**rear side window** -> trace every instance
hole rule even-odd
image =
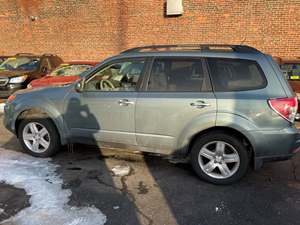
[[[261,89],[267,86],[267,82],[265,76],[260,66],[256,62],[251,60],[237,59],[210,58],[209,57],[208,62],[210,71],[213,84],[215,91],[222,92],[239,91],[243,91]]]
[[[210,83],[207,73],[204,72],[202,60],[201,59],[175,58],[158,58],[154,60],[148,84],[148,91],[169,92],[205,92],[211,90]]]

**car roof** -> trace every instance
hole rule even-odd
[[[39,55],[41,54],[26,53],[17,53],[16,55],[12,56],[9,57],[27,57],[32,58],[30,57],[34,58],[49,57],[58,57],[58,56],[54,54],[51,54],[47,53],[43,54]]]
[[[170,56],[193,57],[208,57],[231,58],[256,59],[264,54],[258,50],[252,47],[244,45],[234,45],[212,44],[185,44],[183,45],[158,45],[146,46],[129,49],[120,53],[116,58],[137,57],[165,57]]]
[[[70,61],[66,61],[61,64],[62,66],[62,64],[77,65],[88,65],[95,66],[99,63],[98,61],[86,60],[72,60]]]

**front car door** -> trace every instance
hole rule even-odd
[[[96,143],[116,143],[130,145],[136,145],[135,128],[135,107],[138,90],[145,68],[146,60],[144,59],[134,58],[136,59],[124,59],[120,61],[113,61],[102,66],[91,75],[85,79],[84,88],[82,93],[73,92],[67,97],[65,119],[71,132],[71,136],[75,138],[75,142],[89,143],[92,141]]]
[[[147,77],[145,89],[139,93],[136,109],[136,129],[137,143],[149,151],[169,154],[181,147],[180,144],[181,138],[193,129],[201,130],[207,127],[211,127],[215,125],[216,113],[216,99],[212,89],[208,73],[203,59],[199,58],[166,57],[162,58],[157,58],[153,59],[151,69]]]

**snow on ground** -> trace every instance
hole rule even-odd
[[[1,103],[0,101],[0,114],[4,112],[4,109],[5,103]]]
[[[63,180],[57,175],[56,170],[58,166],[50,162],[50,159],[35,158],[25,154],[7,150],[0,148],[0,181],[13,186],[24,189],[29,196],[30,194],[30,202],[31,206],[22,210],[14,216],[5,221],[0,224],[31,225],[85,225],[103,225],[106,221],[106,216],[102,214],[100,210],[94,207],[72,207],[68,205],[69,198],[71,195],[71,190],[66,189],[62,189]]]

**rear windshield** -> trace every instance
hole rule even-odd
[[[213,83],[215,91],[222,92],[239,91],[243,91],[259,89],[266,87],[267,82],[264,74],[257,62],[251,60],[237,59],[212,58],[211,58],[209,58],[208,62]]]

